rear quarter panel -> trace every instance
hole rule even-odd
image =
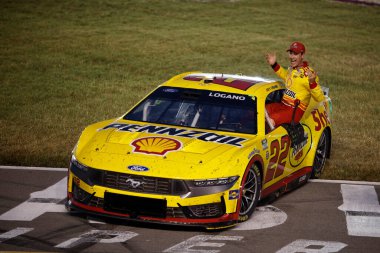
[[[324,130],[328,131],[330,138],[330,144],[331,146],[332,130],[332,102],[329,97],[325,96],[325,101],[318,103],[312,99],[310,104],[301,121],[310,127],[312,134],[312,153],[308,156],[307,163],[311,164],[313,163],[317,146],[322,133]]]

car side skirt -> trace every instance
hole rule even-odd
[[[272,185],[262,190],[261,197],[262,198],[264,198],[273,193],[280,191],[280,193],[288,192],[289,191],[297,187],[306,183],[311,173],[312,169],[312,167],[305,167],[301,169],[292,174],[291,174],[280,181],[275,183]]]

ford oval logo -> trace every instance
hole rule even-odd
[[[127,167],[129,168],[127,169],[129,169],[133,171],[141,172],[142,171],[146,171],[150,170],[146,167],[138,165],[131,165]]]

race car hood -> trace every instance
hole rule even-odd
[[[87,140],[87,143],[82,143],[81,138],[78,144],[75,154],[78,160],[90,167],[134,174],[154,176],[159,177],[184,178],[217,177],[221,175],[225,176],[228,168],[227,163],[237,163],[236,158],[238,153],[253,141],[254,136],[238,134],[226,132],[220,132],[196,129],[164,126],[162,125],[122,123],[117,122],[108,124],[89,133],[92,137]]]

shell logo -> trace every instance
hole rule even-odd
[[[159,155],[164,155],[168,152],[180,149],[181,145],[182,146],[181,142],[178,141],[174,139],[162,137],[144,137],[146,138],[141,138],[136,140],[131,143],[131,145],[135,147],[134,152]]]

